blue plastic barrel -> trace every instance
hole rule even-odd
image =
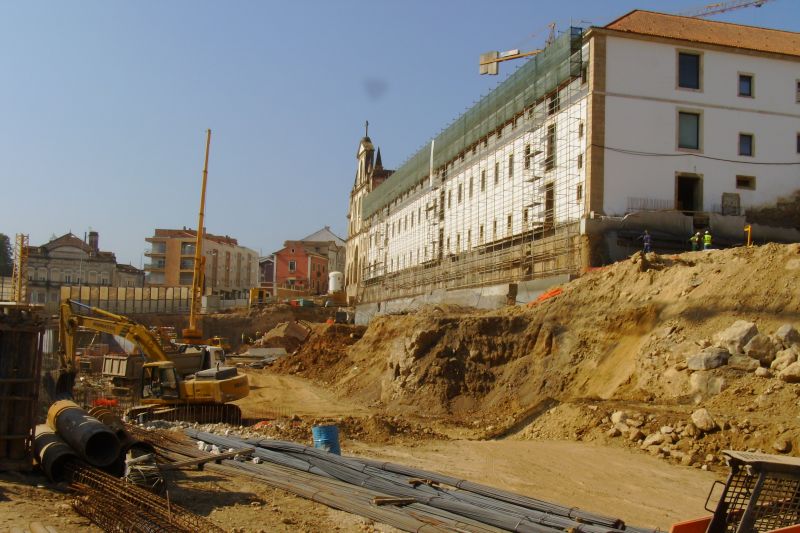
[[[330,425],[326,426],[316,426],[312,427],[312,432],[314,447],[318,449],[324,450],[334,454],[341,455],[341,452],[339,442],[339,434],[338,427],[334,425]]]

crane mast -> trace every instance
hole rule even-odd
[[[202,247],[204,232],[204,212],[210,144],[211,130],[207,129],[207,134],[204,166],[203,170],[199,213],[193,267],[193,278],[189,326],[181,332],[185,343],[200,343],[202,339],[202,333],[198,328],[197,322],[200,313],[204,286],[205,260]]]

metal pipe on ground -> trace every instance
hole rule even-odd
[[[553,514],[551,509],[544,511],[521,507],[485,496],[476,495],[465,491],[451,491],[425,485],[410,486],[408,476],[389,473],[364,464],[355,459],[331,454],[299,444],[281,441],[263,440],[242,441],[187,429],[186,433],[192,437],[222,446],[240,446],[245,442],[279,451],[303,460],[341,481],[392,496],[413,498],[426,505],[499,528],[523,532],[542,533],[568,529],[590,533],[600,533],[619,530],[606,523],[583,523],[563,515]],[[614,518],[603,522],[622,523]]]
[[[62,400],[53,404],[48,411],[47,425],[54,430],[86,461],[93,466],[108,467],[118,460],[120,449],[120,443],[116,434],[108,427],[72,401]]]
[[[78,459],[77,453],[46,424],[36,425],[35,432],[34,445],[35,455],[40,465],[49,479],[54,482],[66,481],[66,466],[70,461],[74,461]]]

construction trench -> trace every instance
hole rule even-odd
[[[6,309],[0,323],[0,382],[5,386],[38,386],[39,400],[14,392],[3,392],[4,434],[30,445],[5,449],[22,471],[4,464],[0,477],[0,527],[13,531],[514,531],[652,531],[711,513],[703,509],[712,483],[726,480],[735,461],[725,450],[772,454],[793,469],[800,440],[797,423],[800,300],[794,290],[800,257],[798,245],[772,245],[676,255],[639,255],[565,283],[534,304],[487,310],[441,305],[374,319],[367,327],[302,320],[292,327],[288,306],[208,317],[210,324],[230,323],[249,333],[247,346],[240,346],[240,371],[249,379],[250,395],[235,402],[243,416],[237,424],[188,422],[168,416],[137,423],[120,421],[121,407],[95,393],[81,406],[54,398],[28,374],[50,375],[52,365],[37,339],[47,329],[43,321],[18,309]],[[791,476],[781,478],[781,516],[761,519],[763,524],[793,524],[798,512],[787,495],[798,489]],[[339,428],[342,456],[312,447],[314,427],[333,424]],[[277,346],[285,354],[263,365],[252,365],[256,353],[273,353]],[[79,386],[101,379],[86,367],[76,381]],[[7,423],[31,423],[30,435]],[[752,492],[756,476],[739,482]],[[709,505],[720,499],[718,486]]]

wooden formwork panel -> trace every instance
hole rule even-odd
[[[0,470],[23,469],[32,466],[32,445],[33,432],[35,428],[42,354],[43,320],[40,308],[33,306],[2,303],[0,307]]]

